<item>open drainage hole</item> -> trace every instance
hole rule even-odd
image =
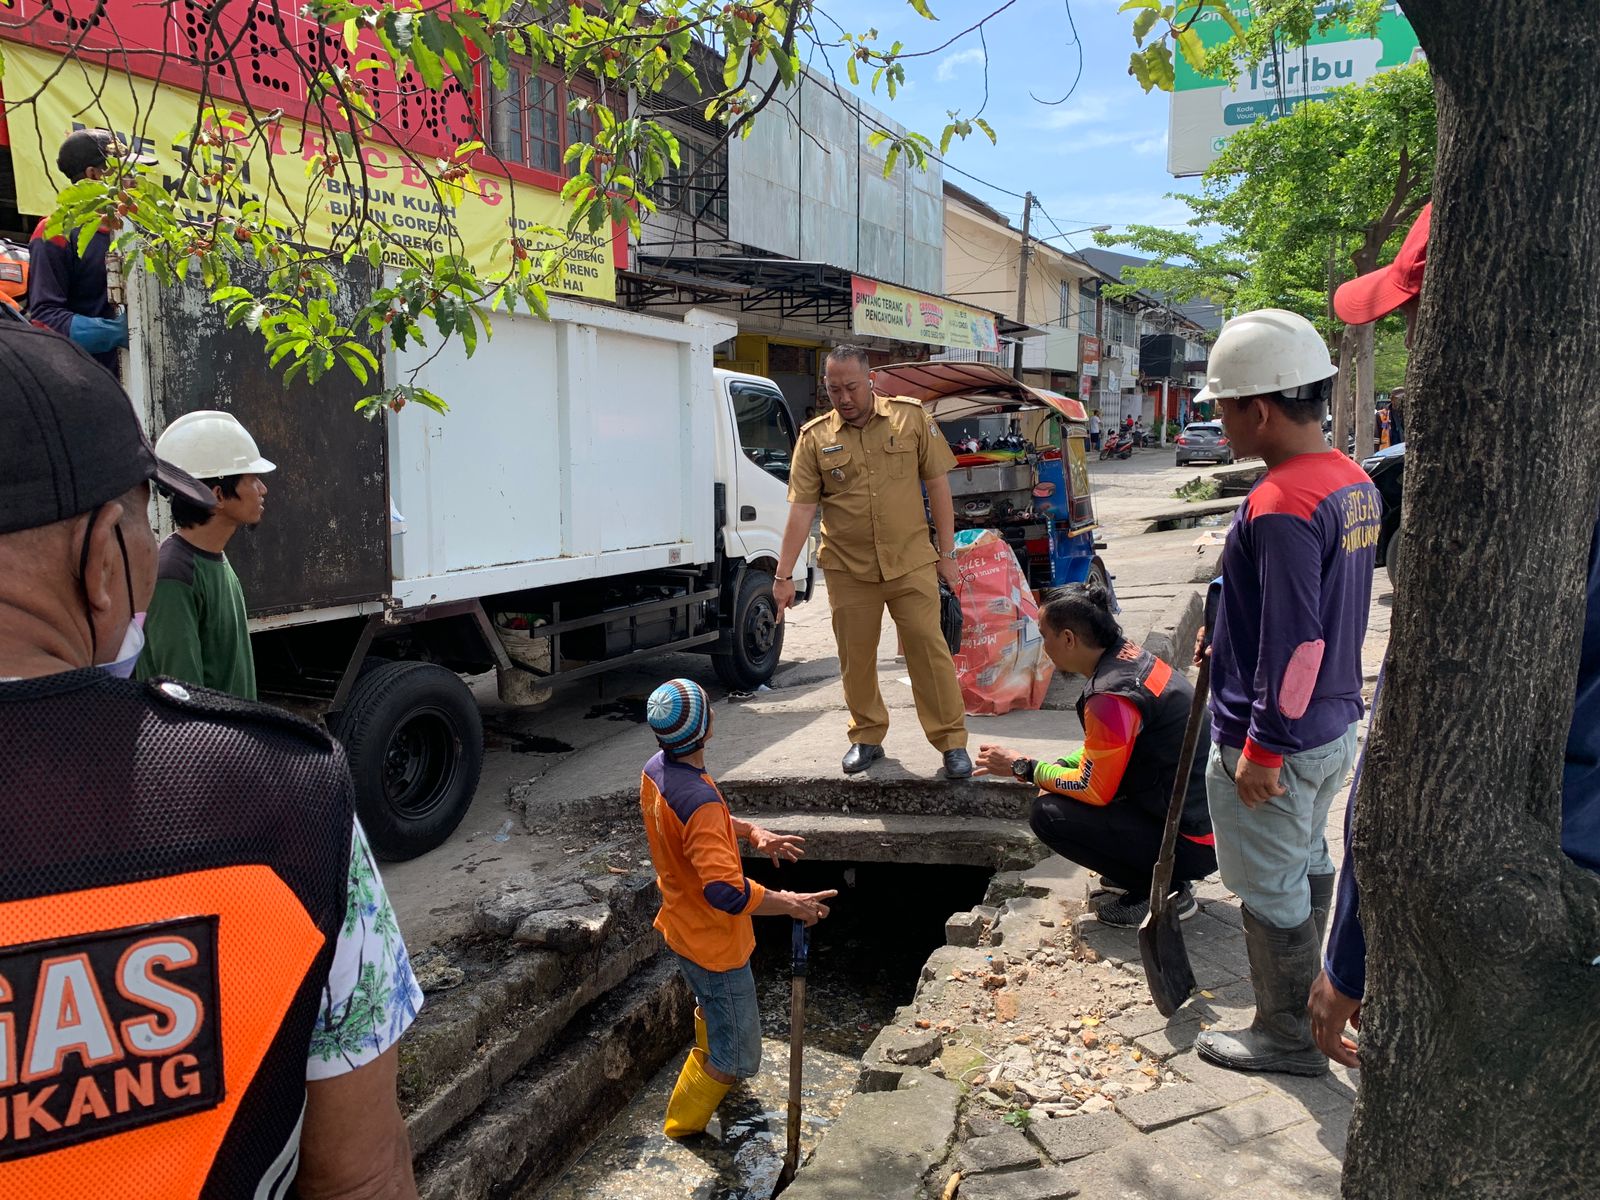
[[[873,862],[803,862],[774,869],[770,863],[745,860],[747,876],[770,887],[802,892],[838,889],[830,917],[813,927],[806,990],[802,1155],[809,1154],[855,1088],[862,1054],[899,1008],[913,1000],[925,961],[943,942],[947,917],[981,903],[993,872],[989,867]],[[768,1200],[781,1167],[785,1144],[791,980],[791,922],[785,918],[756,918],[757,947],[752,959],[762,1017],[763,1057],[760,1073],[731,1091],[704,1137],[673,1143],[659,1132],[667,1104],[688,1046],[677,1051],[564,1175],[541,1193],[543,1200]]]

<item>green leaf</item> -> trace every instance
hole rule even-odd
[[[1225,23],[1234,37],[1239,38],[1244,36],[1244,30],[1242,25],[1231,9],[1226,0],[1202,0],[1202,8],[1216,12]]]
[[[1151,31],[1159,18],[1159,13],[1153,9],[1140,12],[1134,21],[1132,29],[1133,35],[1137,43],[1142,45],[1145,39]]]
[[[974,123],[978,128],[984,132],[992,144],[997,144],[997,135],[989,123],[984,118],[974,118]]]
[[[76,244],[77,254],[81,258],[87,254],[90,245],[99,230],[99,223],[90,216],[77,231]]]
[[[444,78],[443,64],[437,54],[422,41],[412,43],[412,57],[425,86],[430,90],[438,90],[443,86]]]
[[[856,56],[853,53],[847,60],[847,74],[850,81],[853,85],[859,86],[859,75]]]
[[[346,48],[349,53],[354,54],[358,49],[360,38],[360,25],[356,18],[352,17],[343,22],[343,35]]]
[[[891,147],[887,156],[883,172],[885,178],[891,176],[897,163],[901,150],[901,146],[897,144]]]
[[[395,49],[402,56],[411,52],[415,27],[412,14],[404,12],[389,12],[384,15],[381,26]]]
[[[926,0],[909,0],[910,4],[917,13],[926,19],[933,21],[939,20],[931,11],[928,6]]]
[[[437,16],[431,13],[425,13],[417,19],[417,27],[424,45],[438,57],[442,58],[446,49],[446,42],[444,33],[445,23]]]
[[[505,90],[509,85],[509,69],[510,49],[508,35],[504,30],[494,34],[492,52],[489,56],[492,82],[497,89]]]
[[[369,373],[366,365],[361,358],[352,352],[350,344],[344,344],[338,347],[337,353],[347,368],[364,387],[368,383]]]
[[[1198,73],[1204,73],[1207,65],[1207,51],[1199,35],[1194,29],[1190,28],[1182,31],[1177,38],[1179,49],[1188,65]]]
[[[1131,55],[1129,71],[1147,93],[1156,89],[1171,92],[1175,79],[1171,51],[1165,42],[1158,41]]]

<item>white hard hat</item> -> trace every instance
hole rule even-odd
[[[213,410],[201,410],[184,415],[168,425],[156,443],[157,455],[199,479],[266,473],[275,469],[274,463],[262,457],[254,439],[231,413]]]
[[[1309,387],[1338,374],[1325,343],[1308,319],[1287,310],[1268,308],[1239,315],[1224,324],[1209,355],[1204,398],[1253,396],[1259,394],[1306,391],[1306,399],[1317,389]]]

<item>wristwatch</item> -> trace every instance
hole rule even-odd
[[[1013,760],[1011,767],[1011,772],[1016,779],[1022,782],[1029,783],[1033,781],[1036,764],[1036,760],[1024,757]]]
[[[940,557],[946,559],[953,561],[957,560],[958,556],[956,551],[954,550],[947,552],[941,552]]]

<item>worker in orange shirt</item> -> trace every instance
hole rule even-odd
[[[643,768],[641,808],[663,903],[654,921],[696,995],[696,1045],[690,1051],[669,1102],[663,1132],[677,1138],[702,1132],[734,1081],[757,1073],[761,1056],[761,1031],[755,984],[749,963],[754,946],[752,915],[787,915],[810,925],[827,916],[835,890],[804,894],[767,889],[743,876],[739,840],[775,863],[797,861],[803,854],[803,837],[775,834],[733,817],[713,778],[705,771],[704,746],[712,735],[713,715],[705,690],[689,679],[673,679],[654,690],[647,701],[647,717],[662,749]]]

